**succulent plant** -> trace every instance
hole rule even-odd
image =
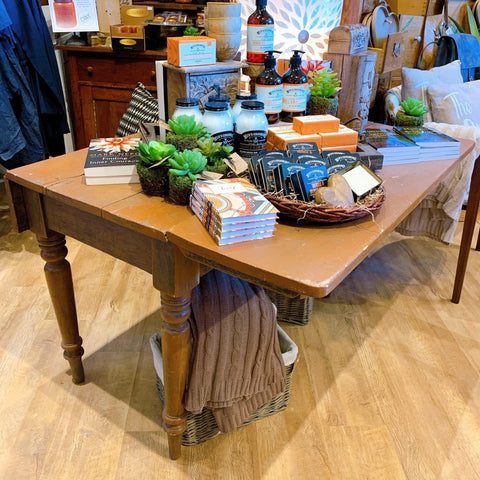
[[[224,165],[224,159],[229,157],[233,150],[233,146],[224,146],[219,142],[215,142],[211,137],[206,139],[200,140],[197,143],[198,147],[195,149],[202,153],[207,159],[207,164],[213,166],[217,166]]]
[[[181,152],[175,152],[172,158],[169,158],[168,163],[170,167],[170,173],[175,176],[188,176],[192,182],[196,180],[195,174],[200,173],[205,167],[207,163],[207,159],[200,151],[188,150]]]
[[[193,150],[197,145],[197,141],[200,139],[207,138],[209,135],[205,127],[201,123],[197,123],[194,116],[188,115],[180,115],[169,120],[168,123],[172,131],[167,133],[166,139],[167,143],[173,144],[178,151],[189,150]]]
[[[423,116],[426,112],[426,107],[423,101],[412,97],[408,97],[407,99],[399,103],[405,113],[412,116]]]
[[[200,34],[200,33],[199,29],[193,26],[190,26],[186,28],[183,33],[184,36],[196,36]]]
[[[311,83],[310,92],[310,97],[314,97],[333,98],[338,94],[341,84],[340,80],[337,78],[338,74],[332,70],[331,70],[325,68],[319,71],[313,71],[309,73],[309,82]]]
[[[137,149],[138,150],[141,164],[146,167],[149,168],[172,155],[176,150],[174,145],[164,143],[156,141],[151,141],[147,144],[142,142],[139,142]]]

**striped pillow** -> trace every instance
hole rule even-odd
[[[134,90],[128,107],[120,122],[116,135],[118,137],[122,137],[139,131],[139,120],[146,123],[159,122],[159,111],[158,102],[145,87],[140,81]]]

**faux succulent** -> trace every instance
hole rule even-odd
[[[196,36],[200,34],[200,33],[199,29],[193,26],[190,26],[186,28],[183,33],[184,36]]]
[[[401,101],[400,105],[404,111],[407,115],[416,116],[423,116],[426,112],[426,108],[424,102],[416,98],[408,97],[407,100]]]
[[[195,174],[200,173],[205,167],[207,163],[207,159],[200,151],[188,150],[181,152],[175,152],[172,158],[169,158],[168,162],[170,167],[170,173],[176,176],[188,176],[193,181],[197,180]]]
[[[193,115],[180,115],[167,121],[173,133],[177,135],[196,135],[200,138],[206,137],[207,133],[206,129],[201,123],[197,123]]]
[[[219,142],[215,142],[211,137],[206,139],[200,140],[197,143],[198,146],[196,150],[200,151],[207,159],[209,165],[215,166],[224,165],[224,159],[229,157],[233,150],[233,146],[224,146]]]
[[[339,79],[337,78],[338,74],[332,70],[331,70],[325,68],[319,71],[311,71],[309,74],[309,81],[311,84],[310,92],[310,96],[317,97],[330,98],[335,97],[340,89],[341,83]]]
[[[141,163],[146,167],[151,167],[160,162],[160,161],[169,157],[176,151],[175,146],[170,144],[166,144],[158,141],[151,141],[147,144],[142,142],[139,142],[137,149],[139,153]]]

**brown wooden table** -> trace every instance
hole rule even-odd
[[[333,226],[302,226],[280,223],[273,238],[218,247],[189,208],[166,203],[162,198],[144,196],[138,184],[124,185],[86,186],[83,174],[86,149],[9,171],[5,178],[14,223],[19,232],[29,229],[36,234],[45,266],[45,274],[60,330],[64,355],[71,367],[73,383],[84,382],[82,339],[79,333],[70,265],[66,259],[67,252],[65,234],[151,273],[154,287],[161,292],[162,352],[164,360],[165,404],[163,415],[168,436],[170,456],[174,460],[181,455],[181,434],[187,426],[183,401],[186,380],[190,333],[189,324],[191,289],[196,286],[203,271],[215,268],[288,295],[302,295],[320,298],[330,293],[418,204],[427,194],[458,162],[454,159],[386,167],[379,172],[384,181],[387,199],[375,216]],[[462,139],[460,159],[473,149],[473,142]]]

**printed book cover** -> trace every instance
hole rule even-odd
[[[248,180],[241,178],[235,178],[233,179],[225,179],[201,181],[197,181],[193,183],[193,193],[202,205],[209,207],[215,216],[218,223],[229,223],[250,218],[260,219],[264,220],[268,218],[276,218],[278,211]]]
[[[381,153],[399,151],[397,150],[403,151],[408,148],[419,151],[419,147],[415,142],[392,130],[380,128],[375,129],[371,128],[364,129],[364,134],[366,142],[375,148]]]
[[[445,147],[454,146],[459,149],[460,143],[458,140],[434,129],[422,126],[418,127],[399,126],[394,128],[394,130],[411,140],[421,147]]]
[[[84,171],[86,177],[111,177],[136,175],[136,164],[139,158],[138,152],[136,148],[140,140],[139,138],[114,137],[110,138],[102,138],[91,140],[88,150]]]

